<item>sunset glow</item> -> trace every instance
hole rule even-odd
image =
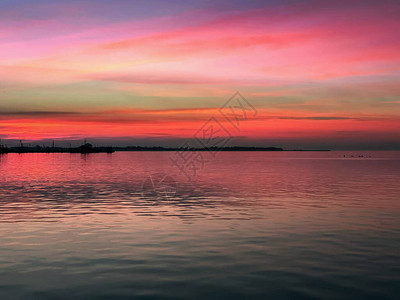
[[[12,144],[21,139],[28,142],[40,143],[52,140],[78,141],[86,137],[100,143],[134,145],[173,145],[182,139],[191,137],[236,91],[240,91],[258,110],[257,116],[244,124],[240,133],[232,132],[238,137],[235,144],[316,148],[353,148],[400,149],[400,42],[398,35],[400,28],[400,4],[393,1],[287,1],[283,4],[277,1],[203,1],[149,1],[139,6],[133,1],[18,1],[0,2],[0,138]]]

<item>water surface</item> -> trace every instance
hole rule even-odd
[[[196,183],[188,183],[186,177],[170,165],[171,152],[119,152],[111,154],[0,154],[0,299],[143,298],[196,298],[200,299],[235,298],[368,298],[397,299],[400,294],[400,152],[333,152],[220,152],[213,158],[209,157],[197,174]],[[146,186],[150,175],[155,180],[168,176],[167,186],[173,190],[166,194],[164,187]]]

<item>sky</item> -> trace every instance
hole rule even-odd
[[[35,144],[49,143],[54,140],[58,143],[80,143],[85,138],[95,144],[110,145],[177,146],[187,139],[192,139],[210,118],[216,118],[233,139],[230,146],[276,146],[288,149],[343,149],[400,150],[400,1],[313,1],[164,1],[158,0],[138,1],[118,0],[108,1],[0,0],[0,139],[11,146],[19,141]],[[222,117],[220,109],[238,90],[258,113],[242,121],[239,129]]]

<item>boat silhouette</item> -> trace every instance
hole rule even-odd
[[[89,143],[84,143],[84,144],[76,148],[70,148],[69,151],[71,153],[79,153],[83,154],[92,153],[112,153],[116,151],[111,147],[93,147],[93,145]]]

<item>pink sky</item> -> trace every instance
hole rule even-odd
[[[40,0],[32,3],[22,1],[0,4],[0,137],[11,142],[21,139],[31,142],[55,139],[76,140],[85,138],[119,144],[170,144],[193,135],[207,119],[218,114],[218,108],[238,90],[259,110],[257,116],[245,122],[240,132],[231,131],[240,144],[254,145],[298,147],[350,147],[386,149],[400,148],[400,89],[399,84],[400,58],[398,33],[400,29],[400,4],[390,1],[289,1],[286,5],[275,1],[252,1],[248,6],[238,2],[218,1],[213,4],[199,1],[189,3],[177,1],[172,4],[156,1],[140,5],[131,1],[99,1],[96,5],[88,1],[57,2]]]

